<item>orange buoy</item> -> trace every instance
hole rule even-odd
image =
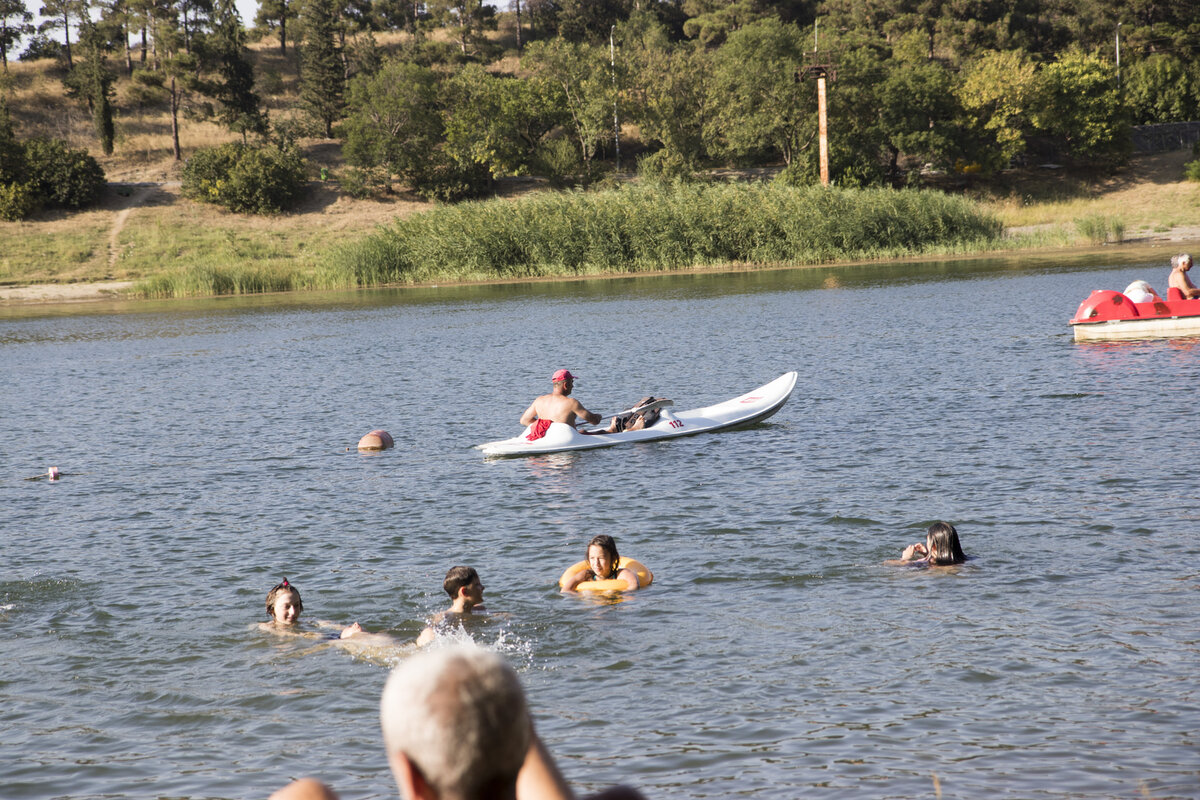
[[[390,434],[386,430],[376,429],[363,436],[359,441],[357,446],[359,450],[384,450],[394,447],[394,442]]]

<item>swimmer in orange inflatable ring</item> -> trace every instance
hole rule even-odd
[[[654,575],[640,563],[632,559],[620,557],[614,539],[607,535],[597,535],[589,542],[586,553],[588,558],[569,567],[560,579],[560,587],[565,591],[632,591],[650,585]]]

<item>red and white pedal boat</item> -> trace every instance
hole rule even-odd
[[[1093,291],[1079,307],[1075,315],[1070,321],[1076,341],[1106,340],[1190,336],[1200,335],[1200,299],[1184,299],[1178,289],[1171,288],[1165,300],[1155,297],[1145,302],[1135,302],[1123,292],[1104,290]]]

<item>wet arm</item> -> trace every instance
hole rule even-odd
[[[581,417],[589,424],[597,424],[603,419],[600,415],[589,411],[585,408],[576,400],[574,412],[577,416]]]
[[[585,567],[576,571],[567,577],[562,586],[563,590],[568,591],[574,591],[579,584],[589,579],[591,575],[591,570]]]
[[[621,570],[618,574],[617,578],[625,581],[627,590],[636,590],[640,588],[640,585],[636,573],[627,568]]]

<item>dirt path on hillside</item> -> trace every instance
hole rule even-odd
[[[163,184],[157,183],[139,185],[130,198],[128,206],[118,212],[109,233],[109,257],[108,261],[110,269],[115,265],[120,255],[119,237],[131,212],[136,208],[142,205],[152,194],[160,189]]]

